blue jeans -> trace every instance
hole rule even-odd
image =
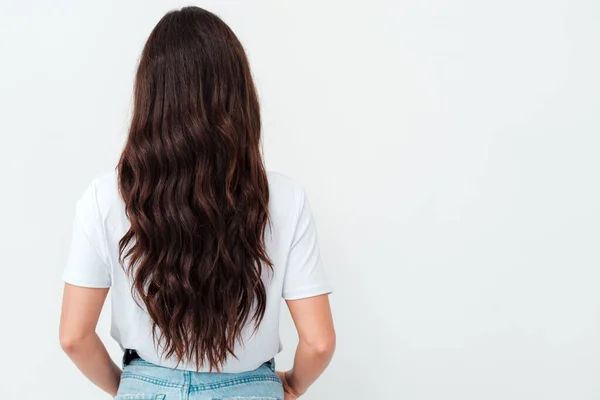
[[[123,364],[123,372],[116,400],[283,400],[284,396],[281,382],[275,372],[274,360],[268,361],[254,371],[239,373],[219,373],[197,372],[161,367],[138,358],[132,361],[127,365]]]

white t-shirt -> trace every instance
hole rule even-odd
[[[223,367],[223,372],[241,372],[253,370],[276,355],[281,349],[279,337],[279,322],[281,299],[292,300],[330,293],[331,289],[321,263],[316,230],[310,207],[303,190],[295,181],[280,174],[269,172],[268,176],[270,195],[269,207],[271,223],[265,235],[266,250],[273,264],[273,272],[265,282],[267,296],[266,309],[262,323],[254,334],[252,325],[244,328],[244,345],[238,345],[234,350],[238,359],[230,357]],[[153,342],[151,334],[151,321],[145,309],[141,308],[131,295],[131,281],[118,261],[118,243],[130,226],[125,213],[124,203],[118,191],[116,171],[99,176],[90,184],[76,204],[72,241],[63,278],[67,283],[78,286],[100,288],[111,288],[112,319],[111,334],[123,349],[135,349],[142,358],[155,364],[175,368],[176,360],[161,357],[162,352]],[[178,369],[196,370],[195,364],[179,363]]]

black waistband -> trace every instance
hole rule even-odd
[[[136,359],[140,358],[140,357],[137,352],[137,351],[130,349],[126,349],[123,356],[123,364],[126,365],[127,365],[132,361]]]

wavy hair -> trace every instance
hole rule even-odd
[[[233,356],[236,343],[242,340],[242,328],[251,323],[258,327],[266,309],[266,290],[262,278],[263,270],[272,270],[272,265],[265,249],[264,235],[269,219],[268,211],[269,189],[260,147],[260,115],[257,95],[244,49],[231,29],[216,15],[197,7],[188,7],[165,14],[152,31],[142,52],[135,80],[133,116],[127,140],[117,167],[119,191],[124,201],[130,227],[119,243],[119,259],[132,280],[132,294],[142,301],[152,321],[152,334],[164,357],[175,357],[178,362],[193,362],[198,370],[206,366],[219,372],[227,358]]]

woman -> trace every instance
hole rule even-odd
[[[321,265],[315,226],[304,191],[293,180],[265,170],[260,152],[260,120],[257,96],[244,50],[230,28],[215,15],[194,6],[166,14],[153,30],[143,50],[136,77],[133,116],[128,139],[115,171],[95,178],[77,203],[71,248],[64,275],[65,285],[60,331],[61,346],[86,377],[116,399],[295,399],[302,395],[327,367],[334,350],[335,336],[327,294],[331,292]],[[285,298],[300,337],[292,370],[275,373],[273,358],[280,350],[278,330],[281,298]],[[112,295],[112,334],[125,352],[121,367],[114,364],[94,329],[110,287]]]

